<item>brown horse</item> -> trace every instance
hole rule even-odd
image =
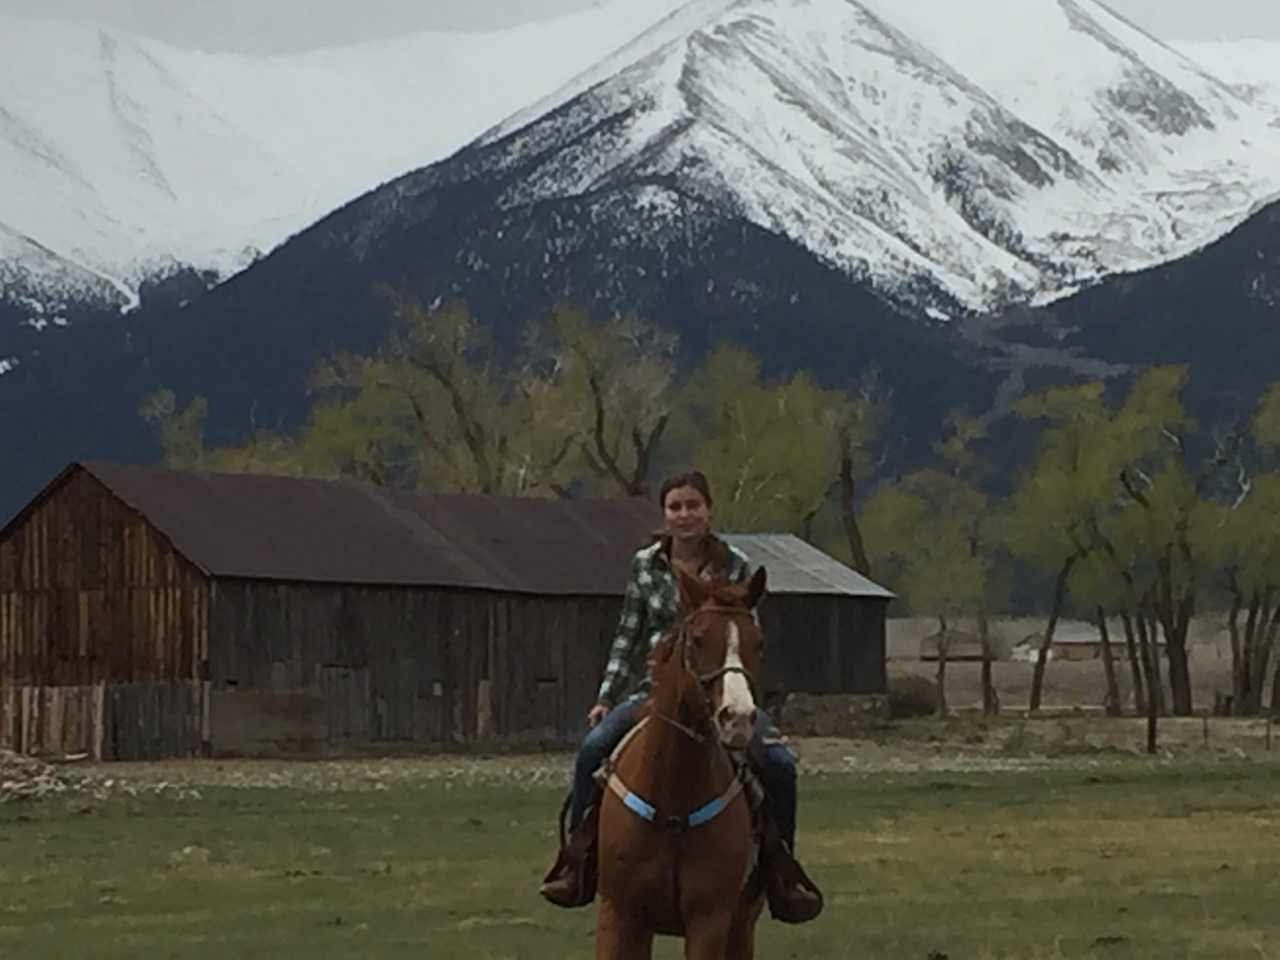
[[[753,733],[755,720],[754,681],[762,657],[763,638],[751,612],[764,594],[766,575],[761,567],[748,584],[706,583],[679,575],[684,618],[653,650],[652,694],[639,722],[614,753],[599,813],[599,906],[595,957],[622,960],[650,959],[655,935],[683,936],[686,957],[695,960],[750,960],[754,954],[755,927],[764,903],[763,886],[755,869],[755,841],[749,796],[727,750],[745,748]]]

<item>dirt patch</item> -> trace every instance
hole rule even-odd
[[[862,735],[884,725],[890,718],[889,698],[882,695],[815,695],[795,693],[787,696],[778,713],[778,724],[787,735],[795,737],[804,736],[846,737]]]

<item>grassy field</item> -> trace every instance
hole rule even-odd
[[[535,888],[553,848],[552,824],[567,758],[546,756],[279,764],[238,762],[112,766],[91,770],[87,788],[44,800],[0,804],[0,957],[200,958],[247,957],[581,958],[592,956],[592,910],[564,912],[543,904]],[[828,896],[828,910],[818,922],[797,928],[762,922],[759,956],[779,958],[1225,958],[1280,957],[1280,846],[1280,763],[1264,752],[1190,747],[1153,761],[1112,747],[1025,751],[1026,737],[993,736],[974,727],[917,724],[904,732],[901,745],[852,742],[802,743],[802,853]],[[656,955],[679,957],[678,943],[664,940]]]

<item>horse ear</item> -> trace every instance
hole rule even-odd
[[[697,611],[706,601],[708,594],[706,585],[700,580],[687,574],[683,569],[677,568],[677,580],[682,608],[688,612]]]
[[[754,610],[766,592],[767,576],[765,567],[761,566],[752,577],[748,585],[747,596],[747,606]]]

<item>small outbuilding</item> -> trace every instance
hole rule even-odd
[[[984,657],[983,639],[977,634],[949,627],[945,632],[940,630],[925,637],[920,642],[919,657],[920,661],[937,662],[945,639],[946,657],[949,662],[981,662]]]
[[[1063,621],[1056,626],[1048,659],[1072,662],[1088,661],[1102,658],[1103,637],[1095,624],[1082,621]],[[1011,658],[1018,661],[1035,662],[1044,637],[1041,631],[1027,636],[1013,648]],[[1110,629],[1108,640],[1113,656],[1118,657],[1125,655],[1126,650],[1124,632],[1118,623]],[[1167,647],[1157,628],[1154,640],[1157,654],[1163,656]]]

